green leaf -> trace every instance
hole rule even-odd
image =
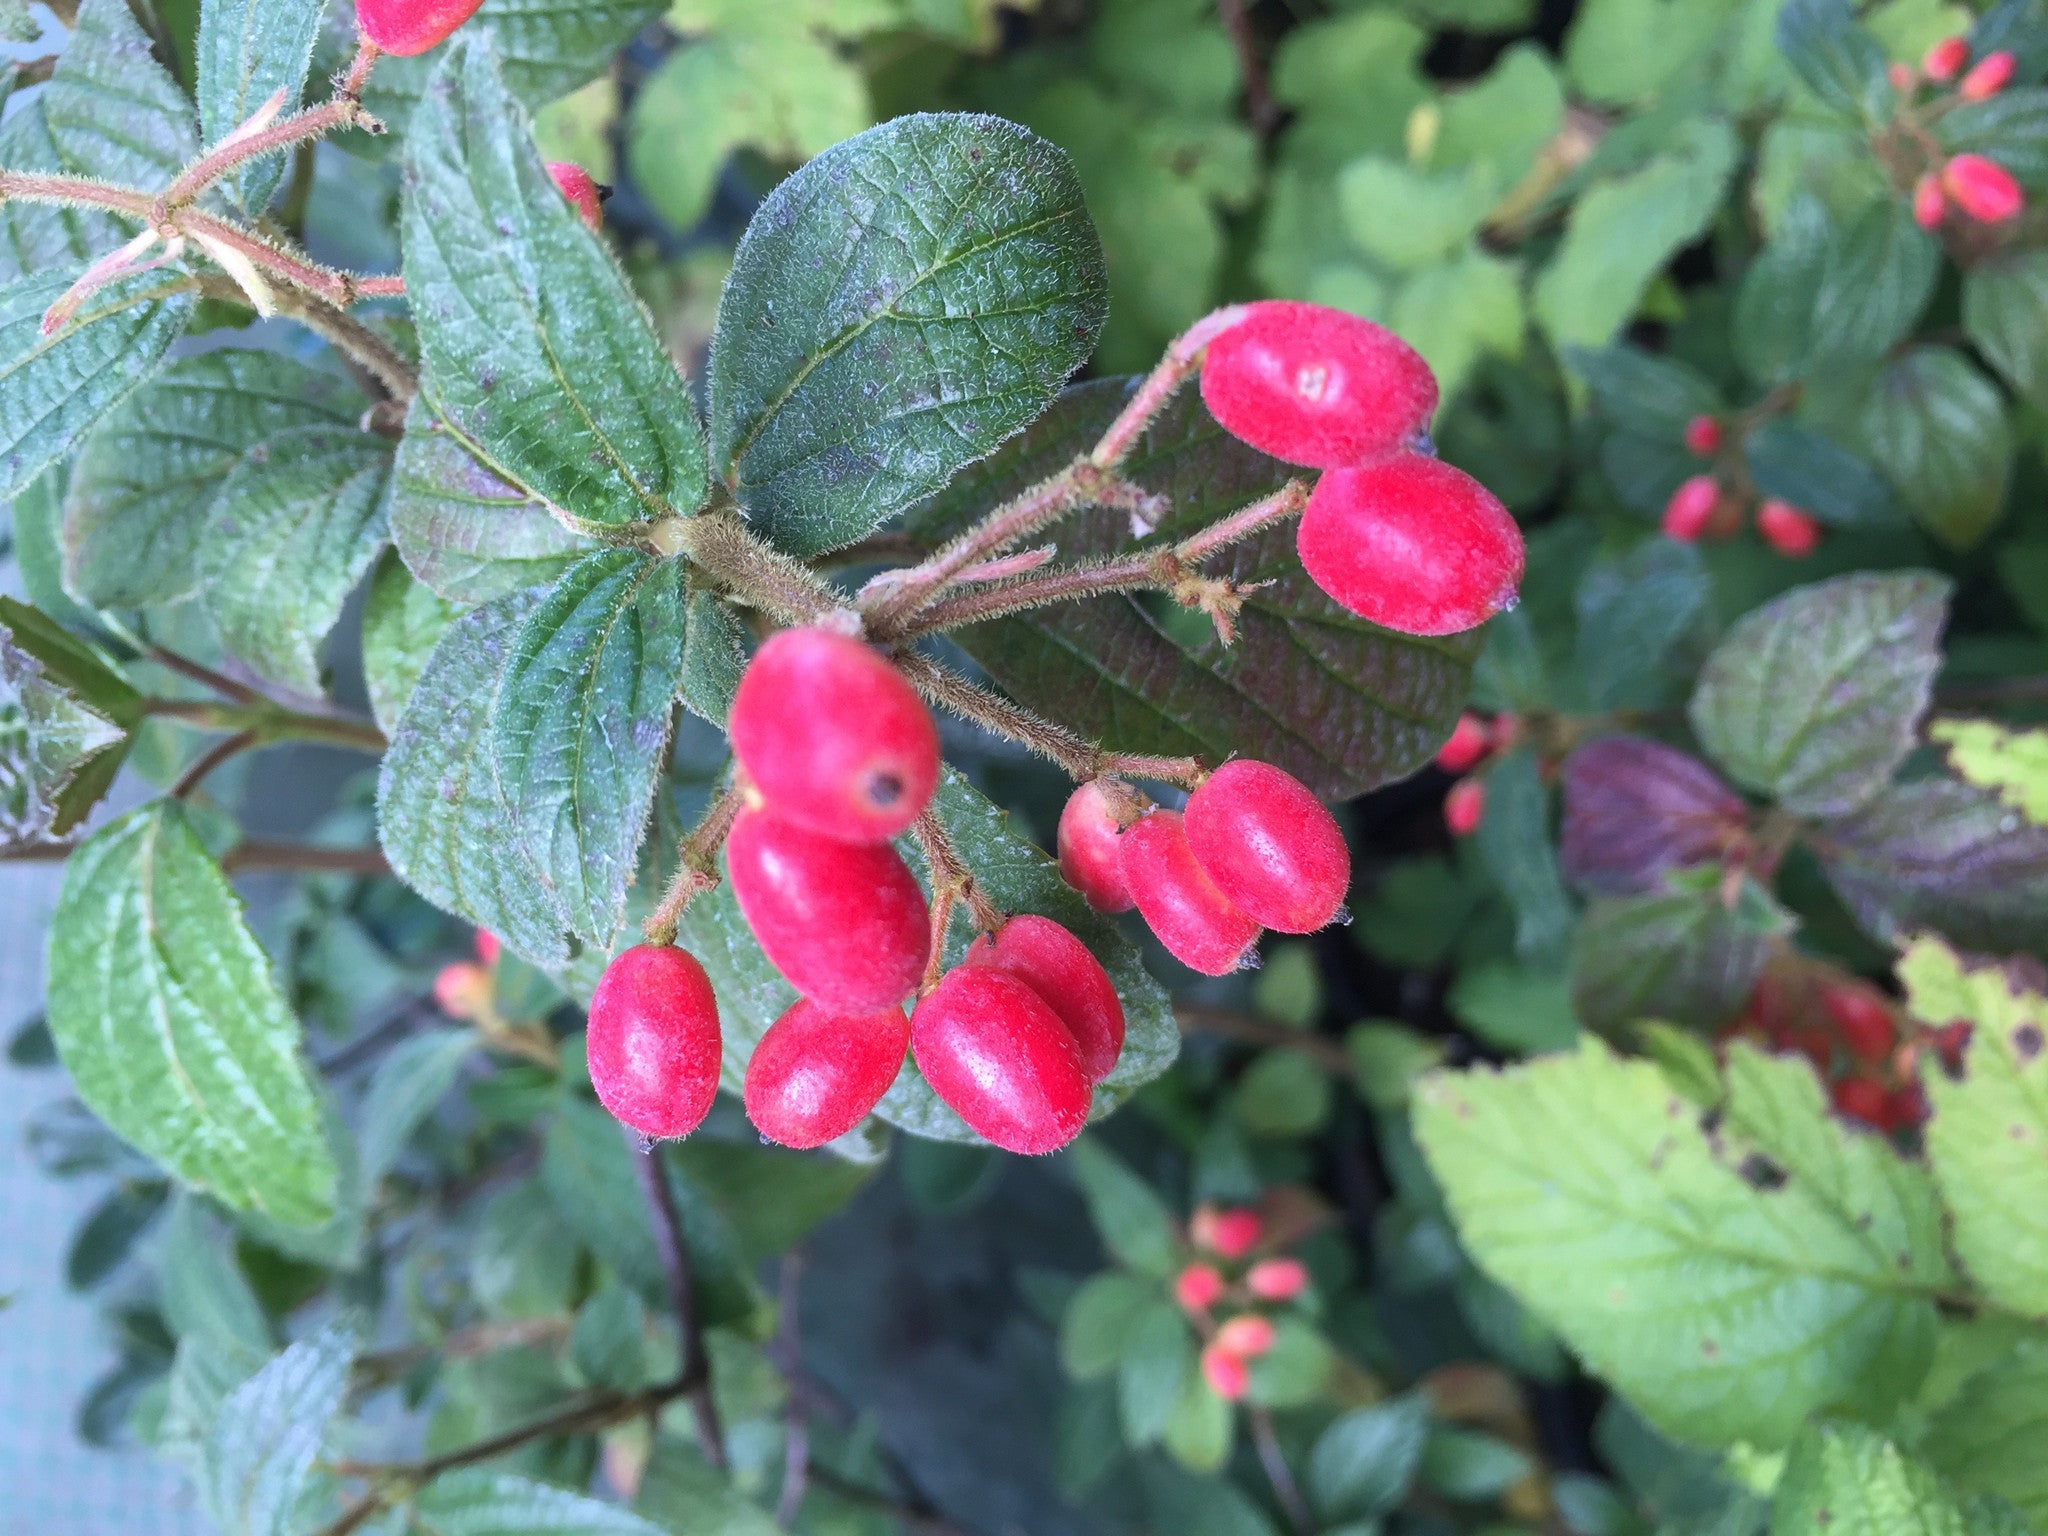
[[[278,92],[283,94],[282,116],[298,111],[324,9],[305,0],[207,0],[201,5],[197,47],[197,96],[202,136],[208,145],[217,144]],[[274,154],[244,165],[224,180],[236,202],[253,213],[262,211],[281,180],[290,155]]]
[[[1827,524],[1852,528],[1899,527],[1904,514],[1885,481],[1866,459],[1798,423],[1779,417],[1766,422],[1744,437],[1743,456],[1759,494],[1784,499]]]
[[[368,402],[344,378],[308,367],[278,353],[225,349],[179,359],[128,399],[86,442],[70,477],[64,509],[65,585],[86,601],[103,608],[131,608],[176,601],[197,591],[199,544],[219,487],[252,449],[285,431],[316,426],[344,432],[354,428]]]
[[[1343,1413],[1316,1439],[1307,1464],[1308,1490],[1318,1513],[1327,1521],[1375,1518],[1393,1509],[1405,1496],[1418,1469],[1428,1431],[1427,1403],[1420,1395],[1411,1394]]]
[[[1719,415],[1727,410],[1726,402],[1711,381],[1684,361],[1621,343],[1599,348],[1572,347],[1565,356],[1571,370],[1585,380],[1601,413],[1621,429],[1649,438],[1679,440],[1692,419],[1700,415]]]
[[[48,1008],[51,1033],[84,1101],[118,1133],[181,1179],[206,1189],[234,1208],[260,1210],[292,1225],[316,1226],[334,1212],[336,1171],[321,1133],[317,1103],[298,1054],[299,1032],[235,896],[178,804],[160,803],[122,816],[93,835],[70,860],[51,928]]]
[[[1786,205],[1774,234],[1747,269],[1737,289],[1732,342],[1737,356],[1750,377],[1772,383],[1802,375],[1817,354],[1813,343],[1819,291],[1830,256],[1833,233],[1825,206],[1816,198],[1802,193]]]
[[[269,1323],[235,1256],[233,1245],[196,1195],[176,1195],[156,1249],[158,1297],[168,1329],[181,1341],[196,1340],[221,1347],[248,1364],[234,1379],[245,1380],[275,1349]]]
[[[1573,1003],[1580,1018],[1592,1028],[1610,1030],[1644,1019],[1665,1018],[1707,1029],[1733,1016],[1748,995],[1768,955],[1770,938],[1741,926],[1714,890],[1702,886],[1588,902],[1578,927],[1573,954]]]
[[[158,272],[140,274],[105,287],[89,298],[72,321],[50,336],[40,330],[43,313],[69,288],[78,271],[68,269],[19,279],[0,288],[0,499],[10,498],[36,479],[50,463],[72,452],[82,434],[149,377],[184,324],[191,307],[191,295],[175,291],[177,279]]]
[[[473,37],[453,43],[408,132],[409,182],[402,215],[405,280],[425,368],[422,391],[430,405],[479,449],[488,466],[592,529],[636,524],[695,509],[704,497],[704,447],[686,387],[612,257],[557,190],[533,147],[524,111],[508,92],[487,46]]]
[[[2048,1443],[2048,1347],[2033,1339],[2018,1342],[1993,1363],[1969,1377],[1955,1397],[1935,1414],[1917,1449],[1931,1467],[1963,1492],[1995,1495],[2009,1501],[2037,1527],[2048,1517],[2048,1469],[2041,1452]]]
[[[1353,162],[1339,174],[1337,214],[1352,242],[1370,258],[1398,269],[1421,268],[1442,260],[1465,245],[1476,234],[1504,188],[1492,163],[1476,162],[1450,170],[1428,171],[1389,156],[1368,155]]]
[[[2002,395],[1963,354],[1947,347],[1918,346],[1896,360],[1879,375],[1865,403],[1859,423],[1865,449],[1924,527],[1954,549],[1967,549],[1977,544],[2002,516],[2015,446]]]
[[[933,490],[1041,414],[1092,349],[1107,310],[1101,252],[1071,167],[1060,150],[1015,125],[983,116],[918,114],[873,129],[819,156],[769,195],[741,240],[721,303],[709,369],[713,461],[760,531],[793,554],[810,554],[849,542]]]
[[[1416,1088],[1415,1132],[1474,1262],[1513,1293],[1666,1434],[1718,1444],[1744,1439],[1766,1449],[1790,1442],[1810,1414],[1830,1410],[1886,1415],[1915,1388],[1932,1351],[1936,1296],[1954,1283],[1942,1253],[1940,1213],[1924,1174],[1882,1142],[1831,1120],[1821,1086],[1803,1062],[1730,1047],[1727,1108],[1710,1134],[1699,1110],[1674,1095],[1655,1065],[1624,1060],[1591,1039],[1576,1052],[1507,1070],[1432,1074]]]
[[[715,725],[723,726],[748,658],[744,629],[732,609],[708,592],[693,592],[688,599],[681,698],[692,710]]]
[[[735,1479],[711,1466],[695,1445],[666,1437],[657,1441],[635,1498],[635,1507],[659,1521],[660,1536],[777,1536],[781,1528],[735,1486]],[[815,1506],[807,1499],[806,1521],[826,1526],[830,1516],[818,1517],[808,1512]],[[590,1536],[614,1536],[607,1528]],[[641,1536],[637,1531],[617,1536]]]
[[[1083,1381],[1101,1378],[1113,1371],[1131,1341],[1134,1322],[1158,1297],[1158,1287],[1127,1274],[1111,1271],[1092,1276],[1073,1293],[1062,1316],[1059,1337],[1060,1361],[1070,1377]]]
[[[464,609],[443,599],[411,575],[395,552],[386,552],[370,584],[362,619],[362,664],[374,719],[388,733],[394,730],[435,646]]]
[[[1576,1042],[1578,1031],[1568,977],[1492,960],[1461,971],[1446,996],[1444,1004],[1461,1025],[1494,1046],[1526,1055],[1569,1048]]]
[[[1936,137],[1949,154],[1971,152],[1984,155],[2003,165],[2019,180],[2035,188],[2048,180],[2048,89],[2036,86],[2009,88],[1984,101],[1963,103],[1940,119]]]
[[[1770,1536],[1997,1536],[1998,1526],[1968,1516],[1951,1490],[1933,1472],[1870,1429],[1859,1424],[1837,1423],[1812,1426],[1796,1443],[1773,1501]]]
[[[380,841],[397,875],[426,899],[496,934],[506,945],[545,969],[559,969],[570,960],[565,915],[527,856],[514,829],[492,754],[491,712],[514,640],[542,598],[536,591],[500,599],[458,619],[436,646],[399,720],[381,768],[378,797]]]
[[[479,1043],[475,1032],[467,1029],[436,1029],[408,1038],[382,1058],[365,1092],[358,1123],[358,1154],[361,1182],[370,1191],[394,1165],[414,1132],[423,1124],[452,1086],[461,1067]]]
[[[2039,403],[2048,400],[2048,250],[2016,250],[1970,268],[1963,277],[1962,319],[1970,341],[2017,392]]]
[[[1516,917],[1516,952],[1525,960],[1535,964],[1561,963],[1570,942],[1574,913],[1559,871],[1550,829],[1549,796],[1541,780],[1534,752],[1519,749],[1496,761],[1486,773],[1486,814],[1474,838],[1480,856]]]
[[[1946,745],[1951,768],[1964,780],[1979,787],[1995,791],[2003,802],[2013,807],[2037,825],[2048,826],[2048,730],[2011,730],[1987,720],[1942,720],[1931,723],[1928,733],[1932,740]]]
[[[1051,607],[954,632],[953,636],[1011,695],[1117,750],[1199,755],[1214,762],[1239,753],[1274,762],[1330,800],[1345,799],[1411,773],[1431,759],[1465,702],[1482,631],[1437,640],[1400,635],[1351,616],[1316,589],[1299,566],[1292,529],[1282,528],[1228,550],[1204,568],[1242,584],[1273,583],[1246,596],[1236,645],[1224,649],[1207,628],[1168,627],[1142,597],[1122,595]],[[1291,470],[1229,438],[1189,392],[1162,413],[1124,466],[1129,478],[1173,503],[1157,537],[1175,539],[1284,484]],[[1127,383],[1103,380],[1069,391],[1031,430],[911,515],[908,527],[921,542],[935,545],[1091,446],[1126,399]],[[1096,513],[1062,534],[1062,550],[1077,561],[1128,550],[1118,519]]]
[[[1773,795],[1796,816],[1839,816],[1866,804],[1886,786],[1914,743],[1940,664],[1939,638],[1947,616],[1950,582],[1930,572],[1856,573],[1792,590],[1746,615],[1731,628],[1704,667],[1689,707],[1692,726],[1709,754],[1741,785]]]
[[[1283,1314],[1275,1319],[1275,1334],[1271,1348],[1251,1362],[1248,1401],[1268,1407],[1289,1408],[1304,1406],[1323,1396],[1336,1363],[1334,1352],[1315,1328],[1297,1316]]]
[[[1216,1473],[1228,1462],[1234,1437],[1236,1415],[1231,1404],[1214,1393],[1199,1377],[1190,1375],[1162,1432],[1161,1444],[1183,1466],[1194,1472]]]
[[[1966,966],[1953,950],[1932,935],[1914,939],[1898,964],[1912,1015],[1935,1028],[1959,1021],[1972,1025],[1960,1076],[1952,1079],[1929,1054],[1921,1076],[1932,1112],[1925,1134],[1928,1158],[1948,1210],[1956,1253],[1967,1272],[1993,1302],[2023,1315],[2048,1316],[2048,1224],[2038,1199],[2048,1199],[2048,1168],[2039,1151],[2048,1141],[2048,1051],[2044,1051],[2044,1030],[2048,1030],[2048,1000],[1996,965]]]
[[[1442,400],[1450,402],[1486,354],[1520,358],[1527,324],[1521,291],[1519,268],[1513,263],[1470,248],[1448,260],[1413,274],[1395,296],[1388,318],[1393,329],[1417,349],[1436,375]]]
[[[410,1506],[416,1524],[441,1536],[667,1536],[662,1528],[629,1511],[558,1486],[482,1469],[463,1469],[441,1475],[414,1497]]]
[[[1795,71],[1821,101],[1844,116],[1872,117],[1891,95],[1885,80],[1886,57],[1878,41],[1858,25],[1847,0],[1790,0],[1778,13],[1775,35],[1778,48]]]
[[[168,1200],[168,1188],[161,1180],[135,1184],[122,1183],[100,1202],[75,1232],[65,1256],[65,1285],[73,1291],[87,1291],[111,1275],[130,1255],[138,1238],[149,1228]]]
[[[487,469],[451,428],[421,409],[411,416],[394,464],[390,517],[393,539],[402,558],[415,576],[447,601],[469,604],[486,602],[526,588],[554,581],[593,542],[563,526],[545,504]]]
[[[645,1333],[645,1309],[637,1294],[623,1285],[609,1285],[598,1291],[578,1311],[570,1338],[570,1355],[580,1373],[590,1384],[624,1392],[638,1391],[645,1383],[647,1366],[647,1343]]]
[[[285,1536],[304,1527],[300,1506],[328,1425],[344,1403],[355,1345],[349,1334],[331,1330],[286,1349],[233,1391],[221,1405],[206,1446],[200,1489],[212,1520],[224,1536]]]
[[[1709,597],[1709,585],[1696,547],[1671,539],[1645,539],[1621,558],[1597,563],[1581,580],[1573,597],[1577,619],[1575,665],[1590,703],[1598,710],[1654,707],[1663,700],[1671,683],[1666,674],[1674,652],[1697,629]]]
[[[1260,1139],[1299,1139],[1314,1135],[1329,1121],[1334,1101],[1334,1086],[1327,1071],[1303,1053],[1277,1048],[1260,1053],[1238,1078],[1230,1102],[1231,1113],[1247,1136]]]
[[[1918,227],[1904,203],[1888,200],[1871,205],[1849,225],[1831,232],[1815,298],[1810,337],[1811,353],[1804,372],[1820,372],[1877,363],[1911,329],[1932,293],[1941,265],[1941,247],[1932,235]]]
[[[575,931],[603,948],[624,919],[625,899],[652,807],[683,665],[685,563],[621,548],[588,555],[566,574],[528,618],[510,647],[493,716],[493,750],[504,797],[527,859],[560,904]]]
[[[1441,1426],[1431,1431],[1420,1468],[1422,1481],[1443,1496],[1472,1503],[1496,1499],[1531,1472],[1533,1464],[1527,1454],[1488,1433]]]
[[[340,617],[346,599],[388,540],[384,500],[391,462],[389,446],[376,436],[326,427],[302,427],[279,432],[257,447],[221,482],[195,562],[204,600],[226,649],[262,676],[309,695],[321,692],[318,647]]]
[[[1176,1306],[1156,1294],[1132,1316],[1119,1361],[1117,1378],[1119,1411],[1125,1440],[1135,1448],[1152,1444],[1162,1437],[1194,1368],[1194,1354],[1188,1324]]]
[[[85,775],[92,775],[82,787],[104,791],[104,777],[113,770],[95,766],[109,757],[115,767],[125,753],[126,732],[51,679],[42,665],[0,628],[0,846],[23,847],[62,833],[84,812],[77,799],[65,793]]]
[[[1162,1277],[1172,1273],[1179,1252],[1172,1221],[1162,1200],[1149,1184],[1093,1138],[1084,1138],[1070,1147],[1065,1159],[1080,1186],[1092,1220],[1105,1248],[1120,1262],[1141,1274]]]

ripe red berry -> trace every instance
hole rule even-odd
[[[1200,1352],[1200,1368],[1205,1382],[1218,1397],[1233,1402],[1242,1399],[1249,1390],[1249,1369],[1244,1359],[1222,1347],[1219,1341],[1213,1341]]]
[[[1952,35],[1929,48],[1923,58],[1922,69],[1929,79],[1939,82],[1945,82],[1955,77],[1968,61],[1970,51],[1965,37]]]
[[[357,0],[356,14],[359,31],[382,52],[398,56],[412,56],[426,52],[445,40],[477,11],[482,0]]]
[[[1452,785],[1445,798],[1443,810],[1446,827],[1455,836],[1468,836],[1477,830],[1483,818],[1485,798],[1485,786],[1482,778],[1465,778]]]
[[[1912,216],[1919,227],[1930,232],[1939,228],[1945,219],[1947,210],[1947,198],[1938,176],[1930,172],[1920,177],[1914,188],[1912,202]]]
[[[1876,992],[1860,983],[1831,983],[1820,988],[1820,1001],[1849,1052],[1861,1061],[1874,1066],[1881,1065],[1889,1059],[1897,1043],[1897,1028],[1891,1012]]]
[[[1958,95],[1966,101],[1981,101],[1998,94],[2012,79],[2016,65],[2015,57],[2011,52],[2002,50],[1986,56],[1968,71],[1958,85]]]
[[[1212,1265],[1197,1262],[1187,1265],[1176,1278],[1174,1288],[1175,1300],[1187,1312],[1204,1312],[1222,1297],[1226,1289],[1226,1283],[1219,1271]]]
[[[815,1148],[851,1131],[887,1092],[901,1069],[909,1044],[909,1026],[900,1006],[855,1016],[833,1014],[802,998],[777,1019],[757,1042],[744,1075],[744,1103],[750,1121],[769,1140],[794,1148]]]
[[[1387,329],[1346,312],[1303,302],[1272,300],[1245,305],[1243,317],[1209,343],[1201,375],[1201,394],[1213,417],[1239,440],[1291,463],[1330,469],[1361,464],[1407,447],[1427,425],[1439,399],[1435,378],[1419,354]]]
[[[1712,475],[1695,475],[1681,483],[1667,503],[1660,524],[1665,535],[1680,542],[1695,542],[1705,534],[1720,504],[1720,486]]]
[[[1308,1275],[1305,1266],[1298,1260],[1284,1257],[1264,1260],[1254,1265],[1246,1275],[1246,1286],[1253,1296],[1265,1301],[1284,1302],[1299,1296],[1307,1287]]]
[[[1271,764],[1238,758],[1219,767],[1191,794],[1183,815],[1183,832],[1198,864],[1231,904],[1264,927],[1291,933],[1310,933],[1331,923],[1342,904],[1350,879],[1350,856],[1341,831],[1328,809],[1297,779]]]
[[[1957,1020],[1929,1031],[1929,1035],[1943,1067],[1953,1075],[1961,1072],[1967,1046],[1973,1031],[1973,1026],[1969,1021]]]
[[[967,951],[963,964],[991,966],[1025,983],[1057,1014],[1075,1040],[1084,1071],[1091,1082],[1100,1082],[1114,1070],[1124,1044],[1126,1020],[1113,983],[1096,956],[1067,928],[1038,914],[1019,914],[1008,919],[994,937],[982,936]]]
[[[1435,760],[1437,766],[1450,773],[1461,774],[1467,772],[1486,757],[1492,746],[1491,730],[1480,717],[1470,712],[1461,714],[1449,737],[1438,751]]]
[[[486,930],[477,930],[474,939],[475,951],[481,963],[487,967],[494,967],[498,962],[501,952],[501,944],[496,935]]]
[[[546,169],[558,187],[575,208],[587,226],[594,231],[601,229],[603,221],[602,201],[607,192],[581,166],[571,162],[546,162]]]
[[[853,843],[882,843],[908,827],[931,799],[939,773],[939,743],[932,717],[909,683],[873,649],[854,639],[822,629],[802,628],[779,631],[762,646],[744,673],[731,706],[728,728],[735,757],[770,809],[783,818],[822,835]]]
[[[990,966],[957,966],[913,1009],[910,1046],[919,1069],[934,1092],[978,1134],[1004,1150],[1022,1154],[1047,1154],[1070,1142],[1084,1128],[1092,1092],[1075,1041],[1058,1014],[1025,983]]]
[[[1263,1220],[1255,1210],[1243,1207],[1220,1209],[1206,1205],[1197,1209],[1190,1220],[1190,1237],[1196,1246],[1233,1261],[1243,1258],[1258,1244],[1264,1233]]]
[[[613,958],[598,984],[591,1003],[586,1041],[590,1078],[600,1101],[616,1119],[652,1138],[680,1137],[694,1130],[709,1112],[719,1084],[721,1041],[717,1004],[707,975],[692,955],[672,946],[638,945]]]
[[[477,963],[457,962],[442,967],[433,982],[433,993],[437,1007],[450,1019],[467,1020],[476,1018],[488,1004],[492,989],[488,974]]]
[[[1890,1095],[1880,1083],[1866,1078],[1845,1078],[1834,1084],[1831,1093],[1834,1108],[1842,1116],[1874,1128],[1885,1129],[1890,1122]]]
[[[1951,200],[1971,219],[1986,223],[1994,223],[2017,217],[2024,207],[2024,194],[2014,177],[1996,162],[1975,154],[1961,154],[1949,159],[1942,171],[1942,186]]]
[[[1812,553],[1821,541],[1821,527],[1817,520],[1792,504],[1772,497],[1761,504],[1756,515],[1756,526],[1761,537],[1777,552],[1790,558],[1801,558]]]
[[[1118,823],[1099,784],[1091,781],[1077,787],[1065,806],[1058,825],[1057,842],[1059,865],[1063,878],[1098,911],[1113,913],[1128,911],[1136,904],[1122,871]]]
[[[856,845],[827,838],[766,811],[748,809],[737,818],[727,842],[727,864],[734,896],[765,955],[800,993],[832,1012],[859,1016],[899,1004],[922,976],[929,939],[929,916],[924,896],[900,855],[888,844]]]
[[[1188,843],[1180,813],[1155,808],[1120,837],[1123,870],[1142,917],[1169,952],[1192,969],[1219,977],[1239,969],[1258,939],[1259,924],[1230,901],[1201,867]]]
[[[1719,451],[1723,438],[1721,425],[1717,418],[1710,415],[1701,414],[1694,417],[1687,423],[1683,434],[1684,446],[1696,456],[1709,457]]]
[[[1503,505],[1472,477],[1435,459],[1406,453],[1362,468],[1331,470],[1316,485],[1298,530],[1297,549],[1308,574],[1323,591],[1348,610],[1384,627],[1414,635],[1442,635],[1470,629],[1514,603],[1526,556],[1520,530]]]

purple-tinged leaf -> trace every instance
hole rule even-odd
[[[1590,742],[1573,752],[1563,766],[1563,816],[1560,855],[1565,878],[1583,891],[1613,895],[1638,894],[1660,889],[1667,871],[1721,860],[1742,837],[1747,815],[1745,803],[1702,761],[1682,751],[1640,737],[1614,736]]]
[[[1725,905],[1715,882],[1683,877],[1664,892],[1595,900],[1586,907],[1577,932],[1573,961],[1573,1001],[1581,1021],[1596,1030],[1611,1031],[1641,1020],[1656,1018],[1700,1028],[1717,1026],[1738,1012],[1764,966],[1774,936],[1769,927]],[[1777,910],[1778,928],[1789,926],[1789,915]],[[1750,895],[1772,904],[1757,887]]]

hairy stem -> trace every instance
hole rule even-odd
[[[988,897],[963,860],[958,855],[934,810],[926,809],[913,824],[912,832],[929,866],[935,890],[950,890],[965,902],[977,927],[988,933],[994,933],[1003,923],[1003,913]],[[944,928],[937,928],[939,919],[935,916],[934,944],[943,948]]]
[[[80,177],[8,170],[0,172],[0,202],[21,201],[100,208],[148,222],[154,199],[151,193]]]
[[[389,744],[377,725],[359,717],[293,711],[267,700],[251,704],[232,704],[170,699],[152,699],[145,702],[145,714],[179,721],[203,729],[253,735],[252,747],[288,741],[307,741],[381,754]]]
[[[649,943],[663,945],[674,944],[680,918],[696,894],[712,889],[718,883],[717,856],[746,800],[744,790],[735,784],[716,797],[695,828],[684,838],[679,848],[679,866],[655,911],[646,919],[642,929]]]
[[[663,519],[650,530],[649,541],[664,554],[682,553],[741,599],[786,623],[811,623],[842,607],[841,595],[811,569],[762,542],[732,514],[720,511]]]
[[[1238,322],[1245,313],[1243,306],[1231,306],[1202,317],[1171,344],[1161,361],[1143,381],[1089,455],[1089,461],[1100,470],[1116,470],[1128,456],[1141,435],[1187,379],[1198,370],[1207,346],[1216,336]]]
[[[366,126],[375,121],[363,112],[359,101],[351,97],[338,96],[238,139],[232,136],[200,156],[167,187],[158,202],[167,211],[183,207],[223,177],[244,164],[354,126]]]

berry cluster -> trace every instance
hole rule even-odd
[[[1701,473],[1685,479],[1668,500],[1660,526],[1668,537],[1683,542],[1732,537],[1740,526],[1744,496],[1725,487],[1716,473]],[[1810,555],[1820,544],[1821,526],[1811,514],[1780,498],[1762,498],[1755,508],[1754,521],[1758,534],[1771,548],[1792,559]],[[1722,451],[1725,435],[1722,422],[1710,415],[1698,415],[1687,424],[1683,435],[1686,448],[1698,457],[1712,459]]]
[[[1934,160],[1913,184],[1911,205],[1914,219],[1924,230],[1935,231],[1945,223],[1952,207],[1973,223],[1998,224],[2015,218],[2024,210],[2025,197],[2015,177],[1999,163],[1972,152]],[[1937,109],[1955,102],[1982,102],[1999,94],[2012,80],[2018,63],[2013,53],[2002,50],[1987,53],[1973,63],[1966,38],[1954,35],[1930,47],[1917,70],[1904,63],[1890,67],[1890,83],[1910,107],[1926,101]]]
[[[1206,1340],[1199,1359],[1204,1380],[1216,1395],[1230,1402],[1243,1398],[1249,1388],[1251,1362],[1271,1349],[1276,1334],[1272,1319],[1255,1307],[1285,1305],[1301,1297],[1308,1288],[1308,1271],[1299,1260],[1284,1256],[1251,1257],[1267,1235],[1259,1212],[1244,1207],[1223,1209],[1203,1205],[1190,1219],[1189,1238],[1198,1255],[1178,1272],[1173,1285],[1174,1298]]]
[[[1453,836],[1464,837],[1476,832],[1483,819],[1485,804],[1485,780],[1475,772],[1488,758],[1511,749],[1521,735],[1521,722],[1515,714],[1503,713],[1490,720],[1469,710],[1462,714],[1435,758],[1437,766],[1457,779],[1446,794],[1443,810],[1446,826]]]

